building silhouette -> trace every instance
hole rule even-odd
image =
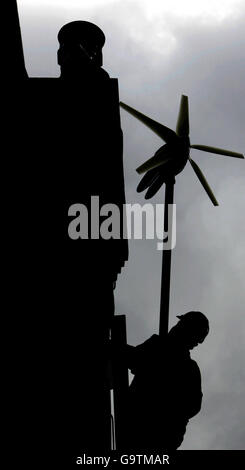
[[[125,199],[122,152],[123,138],[120,123],[118,88],[117,79],[111,78],[101,67],[102,55],[98,43],[90,44],[93,37],[93,26],[85,30],[84,47],[77,57],[75,44],[64,46],[66,31],[59,35],[60,47],[58,56],[61,67],[61,78],[28,77],[25,68],[16,2],[12,1],[11,34],[14,40],[11,51],[12,63],[10,78],[10,89],[9,118],[11,123],[8,137],[11,157],[8,163],[10,175],[9,190],[11,197],[17,204],[15,223],[18,228],[18,238],[12,243],[11,261],[16,309],[14,320],[19,332],[23,362],[22,378],[29,391],[25,397],[32,416],[35,442],[43,455],[49,447],[52,456],[64,462],[71,462],[81,451],[106,452],[111,449],[111,413],[110,394],[111,382],[109,362],[109,335],[114,322],[114,299],[113,292],[117,278],[128,257],[128,245],[125,239],[105,239],[72,240],[68,233],[68,226],[71,219],[68,215],[69,207],[78,203],[90,207],[91,196],[99,196],[99,205],[113,203],[122,209]],[[77,69],[67,66],[66,55],[73,55],[78,62]],[[86,55],[91,45],[94,55],[91,63]],[[82,31],[82,23],[71,27]],[[115,327],[115,337],[119,334]]]

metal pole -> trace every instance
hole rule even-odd
[[[28,76],[25,67],[25,61],[24,57],[22,40],[20,24],[19,19],[18,10],[16,1],[12,1],[11,5],[12,9],[11,14],[11,21],[8,25],[8,35],[11,40],[10,44],[9,53],[11,60],[12,73],[15,80],[24,79],[28,78]]]
[[[111,341],[114,348],[119,351],[112,363],[113,384],[114,400],[114,415],[115,427],[116,447],[117,451],[123,448],[125,436],[125,418],[127,401],[126,401],[129,383],[128,374],[128,368],[124,356],[127,343],[126,320],[126,315],[116,315],[113,319],[111,334]]]
[[[159,334],[161,337],[166,336],[168,332],[169,318],[169,311],[170,289],[171,262],[171,255],[172,251],[171,248],[167,250],[163,249],[162,256],[162,267],[161,290],[160,311]],[[168,226],[169,222],[168,217],[168,206],[169,204],[173,205],[174,197],[174,191],[175,177],[166,182],[165,194],[164,217],[164,232],[169,233],[168,238],[172,239],[172,225]],[[165,244],[168,240],[163,241]],[[173,217],[170,217],[171,222]]]

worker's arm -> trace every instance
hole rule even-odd
[[[134,375],[139,369],[146,367],[144,366],[151,361],[154,356],[159,345],[159,335],[153,335],[147,340],[143,343],[137,346],[126,345],[124,355],[125,353],[125,359],[127,366],[131,371]]]

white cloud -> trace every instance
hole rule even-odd
[[[163,0],[125,0],[128,6],[138,3],[145,13],[148,19],[156,19],[160,14],[167,13],[171,13],[177,16],[186,17],[199,17],[212,18],[218,21],[223,19],[237,12],[242,1],[243,0]],[[38,7],[59,7],[69,9],[85,9],[110,5],[113,6],[121,1],[119,0],[18,0],[18,4],[22,7],[28,6],[33,8]]]
[[[241,3],[241,0],[166,0],[154,0],[150,2],[147,0],[136,0],[144,9],[149,19],[157,18],[159,14],[170,13],[182,18],[189,18],[202,17],[207,20],[213,19],[211,20],[219,21],[237,12]]]

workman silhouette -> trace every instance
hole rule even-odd
[[[127,448],[152,451],[161,450],[174,451],[180,446],[183,440],[188,421],[200,411],[202,400],[201,375],[198,365],[190,356],[190,352],[194,347],[203,342],[209,331],[209,322],[205,315],[196,311],[192,311],[177,317],[179,321],[170,331],[167,336],[162,338],[157,335],[153,336],[145,342],[137,347],[127,346],[127,364],[135,376],[129,388],[128,392],[125,422],[125,435],[124,444]]]

